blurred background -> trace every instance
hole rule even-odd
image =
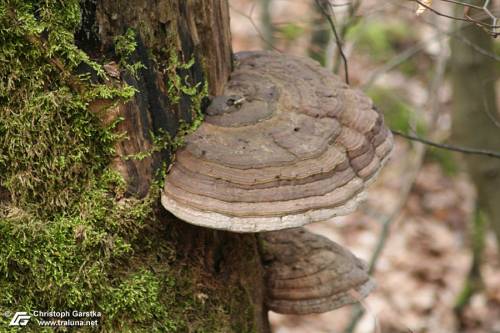
[[[500,114],[498,106],[500,95],[499,75],[500,43],[495,38],[499,29],[497,21],[499,4],[492,1],[471,1],[467,3],[451,0],[413,1],[337,0],[230,0],[233,51],[267,49],[312,57],[344,78],[347,70],[350,84],[366,92],[385,115],[386,121],[392,129],[411,138],[397,136],[392,158],[370,190],[367,202],[354,214],[328,222],[309,225],[308,229],[338,242],[369,263],[379,288],[360,305],[350,306],[324,314],[304,316],[287,316],[270,313],[273,330],[279,333],[314,332],[427,332],[436,333],[459,332],[500,332],[500,265],[498,241],[500,235]],[[455,149],[489,150],[483,154],[461,153],[417,142],[415,138],[424,138],[440,145],[453,145]],[[348,64],[343,63],[339,48]]]

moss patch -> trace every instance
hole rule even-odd
[[[91,83],[88,78],[73,74],[78,66],[84,64],[92,68],[103,77],[101,66],[91,60],[74,46],[72,33],[78,25],[79,11],[78,1],[67,1],[62,5],[49,5],[43,2],[11,1],[0,5],[0,121],[0,183],[11,192],[14,203],[38,214],[51,214],[70,206],[89,185],[92,179],[98,178],[113,152],[113,145],[116,135],[112,130],[113,125],[102,128],[97,117],[87,110],[89,103],[96,98],[125,99],[133,96],[133,91],[126,87],[117,88]]]
[[[105,126],[88,107],[97,98],[123,103],[135,93],[129,86],[110,86],[101,62],[93,60],[75,46],[73,35],[80,25],[80,2],[76,0],[60,1],[14,1],[0,3],[0,185],[8,189],[12,199],[0,203],[0,312],[68,310],[102,311],[98,330],[109,332],[254,332],[254,327],[231,327],[253,316],[252,309],[244,300],[249,299],[245,287],[231,277],[231,272],[221,272],[212,276],[204,276],[205,266],[183,257],[174,250],[175,235],[167,228],[170,224],[158,220],[155,213],[161,182],[156,181],[144,199],[124,198],[125,185],[123,179],[108,167],[116,143],[123,135],[114,131],[115,123]],[[181,76],[171,93],[188,95],[192,103],[193,123],[182,125],[178,137],[168,141],[158,139],[158,147],[169,143],[175,147],[182,144],[182,137],[201,123],[201,102],[207,91],[207,86],[187,85],[188,78]],[[115,38],[117,54],[126,58],[135,46],[128,31],[124,36]],[[251,269],[248,263],[256,258],[238,256],[238,262],[231,265],[237,269]],[[33,318],[24,331],[43,332]],[[11,318],[0,316],[0,331],[6,331]],[[236,240],[242,251],[253,244],[247,236],[247,243]],[[121,66],[133,73],[139,67],[125,63]],[[78,73],[81,66],[91,69],[92,75]],[[161,180],[165,176],[160,173],[157,178]],[[83,328],[78,331],[91,331]]]

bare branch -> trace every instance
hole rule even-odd
[[[487,15],[476,16],[478,17],[473,17],[467,14],[468,10],[467,9],[465,13],[465,17],[460,17],[446,14],[439,11],[419,0],[410,0],[417,3],[421,6],[427,9],[437,15],[451,19],[460,21],[471,22],[482,28],[494,37],[498,36],[500,33],[497,32],[497,30],[500,26],[497,24],[498,18],[492,14],[488,7],[490,0],[486,0],[482,7],[469,5],[469,4],[457,1],[447,0],[443,0],[443,1],[455,3],[462,5],[467,8],[474,8],[482,11]],[[492,25],[481,21],[488,17],[492,20]]]
[[[500,56],[497,55],[488,51],[461,35],[460,32],[469,25],[475,23],[468,21],[465,25],[457,27],[451,30],[442,29],[439,25],[435,24],[424,19],[419,20],[435,29],[437,33],[426,39],[416,44],[396,55],[379,68],[375,70],[362,86],[364,90],[368,89],[382,74],[389,72],[415,55],[420,52],[430,43],[441,37],[442,33],[460,41],[467,45],[482,55],[487,56],[497,61],[500,61]],[[407,10],[411,9],[396,1],[391,3],[397,7]]]
[[[447,2],[459,5],[466,7],[474,8],[480,10],[484,9],[483,8],[482,6],[478,6],[470,3],[466,3],[461,1],[451,0],[442,0],[440,1]]]
[[[462,42],[472,48],[479,53],[483,55],[491,58],[496,61],[500,61],[500,56],[489,51],[483,48],[472,41],[466,38],[460,34],[463,29],[472,24],[475,24],[472,22],[468,22],[462,25],[456,27],[451,30],[443,30],[440,26],[425,19],[421,17],[420,22],[421,22],[432,27],[439,32],[447,35]],[[391,1],[392,5],[405,10],[413,12],[413,10],[403,5],[398,1]],[[453,2],[452,0],[440,0],[442,1]]]
[[[336,27],[331,15],[331,7],[329,7],[325,8],[324,3],[323,4],[321,0],[315,0],[316,4],[330,24],[331,29],[335,37],[335,39],[339,53],[343,60],[344,65],[345,79],[346,83],[349,84],[349,78],[348,65],[347,58],[343,50],[342,41],[341,42],[340,37],[338,34]]]
[[[488,150],[471,148],[435,142],[427,139],[412,135],[408,134],[395,130],[391,130],[393,134],[407,139],[413,141],[419,142],[424,144],[438,148],[462,153],[467,154],[471,154],[491,157],[494,158],[500,158],[500,152]]]
[[[255,3],[251,8],[249,15],[231,6],[230,7],[234,12],[244,17],[249,20],[249,21],[261,39],[263,41],[272,49],[278,52],[282,53],[282,51],[275,47],[272,42],[266,39],[251,16],[254,10],[255,6]]]

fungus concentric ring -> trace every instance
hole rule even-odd
[[[284,314],[306,314],[327,312],[359,301],[370,293],[374,289],[375,284],[368,274],[366,264],[356,257],[346,249],[325,237],[309,232],[302,228],[295,228],[284,231],[269,232],[260,234],[261,242],[261,254],[265,270],[266,294],[266,304],[269,310]]]
[[[176,161],[167,177],[161,200],[165,208],[184,221],[205,227],[240,232],[255,232],[276,230],[295,227],[351,213],[363,198],[366,187],[372,182],[387,159],[392,148],[392,135],[384,125],[382,116],[373,106],[371,100],[360,91],[350,88],[337,77],[310,59],[269,52],[247,52],[239,54],[235,70],[225,87],[224,95],[214,99],[204,122],[198,130],[186,137],[186,145],[176,153]]]

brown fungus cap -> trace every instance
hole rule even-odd
[[[205,121],[198,130],[186,137],[186,146],[177,152],[175,163],[167,177],[161,201],[165,208],[184,221],[205,227],[240,232],[258,232],[296,227],[352,212],[362,198],[366,187],[376,176],[392,149],[392,136],[384,124],[382,115],[374,109],[371,100],[361,92],[350,88],[336,76],[309,59],[271,52],[246,52],[239,55],[223,96],[216,97],[208,108]]]
[[[358,301],[368,295],[375,285],[368,275],[366,265],[346,249],[324,237],[309,232],[300,227],[288,230],[264,233],[260,234],[262,245],[262,257],[266,274],[266,304],[269,310],[284,314],[306,314],[327,312]]]

